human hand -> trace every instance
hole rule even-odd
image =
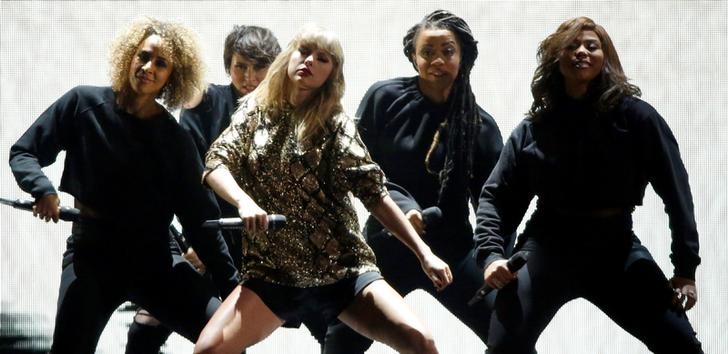
[[[440,291],[447,287],[452,282],[453,278],[450,268],[447,264],[433,253],[431,252],[421,259],[421,266],[426,275],[430,279],[437,290]]]
[[[268,229],[268,223],[267,212],[262,209],[252,200],[248,200],[239,203],[238,209],[238,213],[245,225],[246,232],[250,233],[254,233],[257,231],[264,231]]]
[[[195,269],[198,273],[204,274],[206,270],[204,263],[200,260],[198,256],[192,247],[189,247],[183,256]]]
[[[516,278],[516,273],[512,273],[508,268],[506,259],[493,261],[485,270],[484,275],[484,280],[487,285],[495,289],[501,289],[509,283]]]
[[[682,277],[675,276],[670,280],[670,284],[673,289],[673,305],[686,311],[690,310],[697,303],[697,289],[694,280]]]
[[[405,216],[416,231],[418,235],[425,235],[425,224],[421,212],[415,209],[412,209],[405,214]]]
[[[33,206],[33,215],[47,222],[53,220],[55,224],[58,222],[60,213],[60,200],[57,194],[53,193],[44,196],[36,200]]]

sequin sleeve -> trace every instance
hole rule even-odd
[[[343,184],[344,188],[351,191],[369,209],[378,203],[387,193],[385,185],[385,176],[379,165],[372,160],[356,128],[354,120],[342,113],[335,118],[336,128],[334,140],[335,162],[334,174],[337,181]]]
[[[205,168],[203,174],[203,181],[209,173],[218,168],[227,168],[236,179],[240,177],[242,163],[250,147],[250,134],[248,133],[250,124],[247,104],[241,104],[237,111],[233,115],[231,119],[231,123],[210,146],[205,158]]]

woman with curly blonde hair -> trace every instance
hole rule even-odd
[[[201,226],[204,221],[219,216],[213,195],[198,182],[203,166],[191,139],[165,107],[156,101],[159,97],[169,107],[176,107],[189,98],[201,81],[200,61],[195,38],[181,25],[145,18],[135,22],[117,40],[111,52],[111,87],[77,86],[61,97],[42,114],[10,149],[10,165],[20,187],[35,198],[34,215],[46,221],[58,221],[60,200],[56,190],[41,168],[52,164],[62,149],[67,153],[60,189],[74,197],[74,204],[80,211],[80,218],[74,223],[64,256],[55,326],[51,353],[93,353],[106,323],[114,310],[125,301],[131,301],[143,307],[169,327],[193,341],[220,303],[216,290],[189,265],[171,251],[168,227],[174,214],[178,216],[190,240],[221,292],[226,294],[237,285],[238,275],[222,238],[218,232],[204,230]]]
[[[131,84],[129,77],[130,66],[138,49],[138,44],[151,35],[155,34],[163,39],[162,51],[175,67],[158,96],[168,108],[175,109],[191,99],[195,93],[204,89],[203,73],[204,65],[200,58],[198,45],[195,35],[186,28],[177,23],[159,21],[148,17],[144,17],[133,22],[126,32],[117,38],[110,49],[110,72],[111,86],[115,92],[120,93],[120,97],[125,97],[130,94]]]
[[[368,337],[379,340],[403,353],[433,354],[437,352],[431,336],[405,303],[401,296],[383,280],[375,263],[374,254],[364,241],[350,194],[357,196],[383,224],[416,255],[423,270],[436,288],[443,289],[453,280],[449,267],[428,248],[387,193],[382,171],[371,159],[357,132],[354,122],[343,111],[340,102],[344,90],[343,51],[337,38],[330,32],[314,26],[303,28],[272,64],[264,81],[252,92],[242,99],[230,125],[211,146],[207,154],[204,179],[218,194],[235,207],[245,223],[242,275],[243,281],[225,300],[203,331],[195,346],[195,353],[236,353],[260,341],[284,323],[296,323],[313,314],[324,316],[327,322],[336,318]],[[273,234],[267,232],[267,213],[285,214],[287,218],[287,226]]]

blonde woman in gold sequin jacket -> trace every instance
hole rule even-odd
[[[437,353],[432,336],[407,306],[400,295],[383,280],[375,264],[374,254],[363,239],[351,198],[352,193],[389,229],[416,254],[425,272],[436,287],[442,289],[453,281],[450,269],[419,237],[385,190],[383,172],[371,159],[358,134],[353,120],[344,113],[340,103],[344,89],[342,47],[332,32],[310,25],[303,28],[272,64],[266,77],[257,89],[243,99],[228,128],[212,145],[207,155],[203,180],[222,197],[236,207],[246,226],[243,236],[243,281],[223,303],[203,331],[195,347],[195,353],[225,353],[238,352],[262,340],[284,323],[298,323],[306,314],[318,313],[331,320],[337,317],[354,329],[403,353]],[[288,224],[281,231],[267,232],[267,213],[285,214]]]

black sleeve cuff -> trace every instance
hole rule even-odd
[[[478,265],[484,270],[492,263],[495,261],[504,259],[506,258],[502,255],[498,253],[491,253],[486,257],[480,257],[476,260]]]
[[[694,281],[695,279],[695,275],[697,266],[688,266],[690,267],[685,267],[675,268],[674,272],[674,276],[676,277],[680,277],[690,279]]]

